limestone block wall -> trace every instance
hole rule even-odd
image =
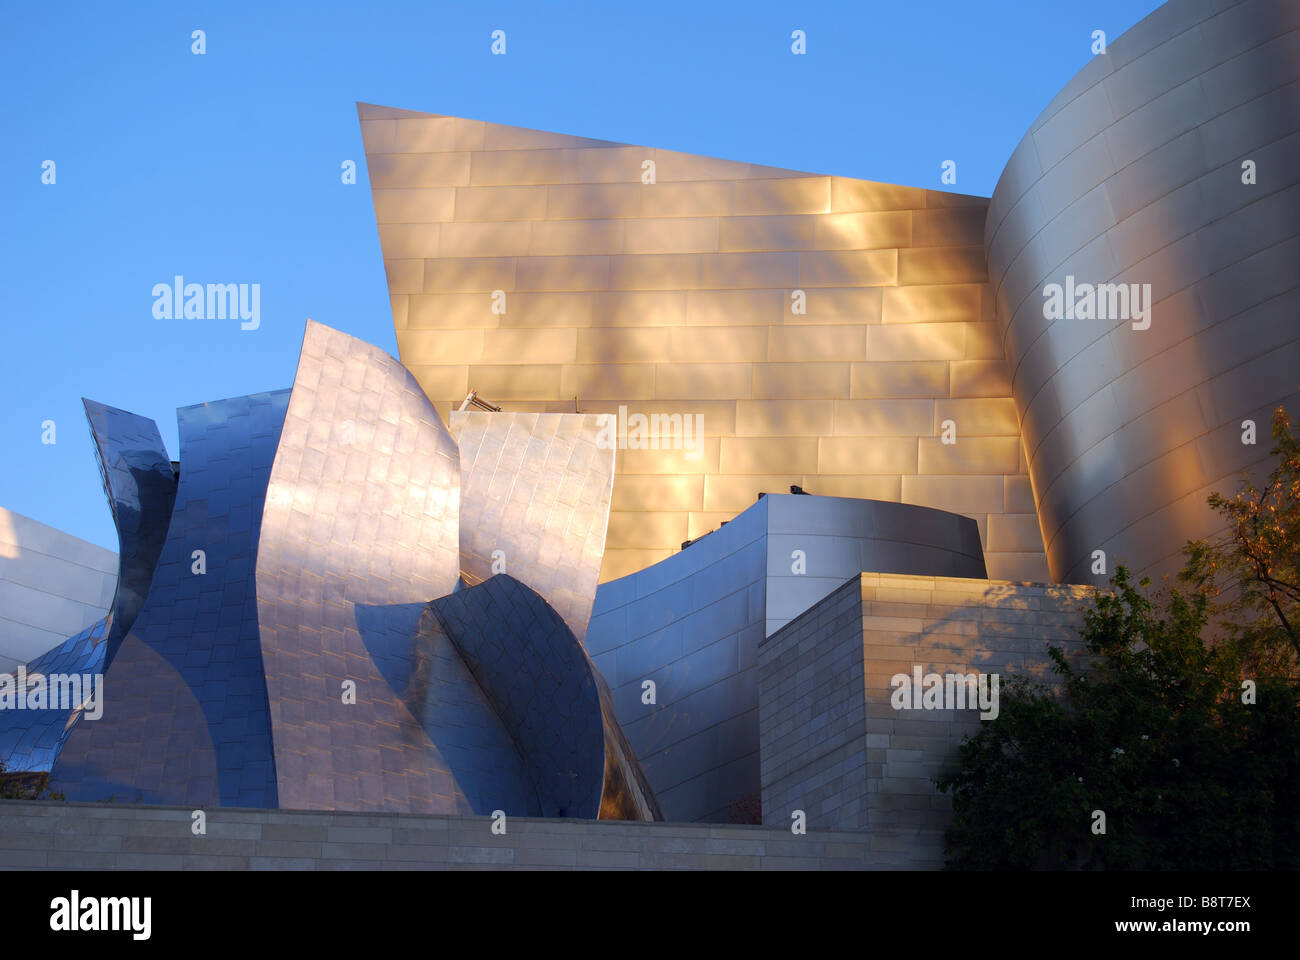
[[[759,646],[759,718],[763,821],[771,825],[789,822],[793,811],[803,810],[813,823],[846,823],[855,828],[867,826],[866,703],[864,696],[862,636],[862,585],[855,577]]]
[[[192,835],[192,807],[0,800],[0,870],[481,870],[853,870],[936,868],[940,863],[888,833],[812,832],[797,837],[787,828],[509,817],[505,834],[493,834],[489,817],[349,813],[220,808],[208,810],[206,836]]]
[[[510,411],[701,415],[703,438],[696,449],[619,449],[601,581],[644,569],[748,507],[760,492],[786,492],[793,483],[817,494],[890,500],[951,510],[977,519],[991,576],[1044,580],[1046,569],[1005,361],[993,318],[983,241],[987,200],[362,104],[358,108],[401,358],[444,416],[471,388]],[[955,423],[957,444],[939,440],[946,419]]]
[[[972,519],[927,508],[884,502],[773,493],[754,504],[725,526],[677,554],[638,573],[599,586],[585,646],[612,689],[615,710],[667,819],[727,822],[740,818],[760,793],[757,670],[759,642],[864,570],[982,577],[976,525]],[[657,685],[654,704],[646,703],[643,684],[648,680]],[[802,555],[798,572],[791,558]]]
[[[1054,676],[1046,650],[1052,643],[1077,652],[1081,612],[1094,588],[941,577],[920,577],[863,573],[759,645],[759,714],[764,823],[787,823],[792,809],[805,809],[810,829],[871,829],[913,837],[917,848],[939,850],[942,830],[951,821],[951,799],[937,791],[933,780],[952,767],[961,738],[979,730],[978,711],[893,709],[891,677],[921,667],[923,673],[1025,674],[1050,682]]]

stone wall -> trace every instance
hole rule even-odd
[[[757,665],[758,642],[866,568],[900,573],[984,576],[976,521],[956,514],[892,502],[775,493],[762,498],[727,524],[679,553],[637,573],[599,586],[585,646],[612,689],[617,716],[642,764],[666,818],[686,821],[745,822],[760,795]],[[654,704],[643,702],[645,681],[656,684]]]
[[[1094,588],[998,581],[863,573],[763,642],[759,650],[759,691],[764,823],[787,823],[793,809],[804,809],[810,829],[860,829],[912,839],[912,851],[941,852],[941,832],[951,820],[951,798],[938,792],[933,780],[951,769],[961,738],[976,732],[981,722],[977,710],[896,710],[891,703],[891,677],[921,668],[924,673],[1024,674],[1051,682],[1049,644],[1077,652],[1081,610]]]
[[[769,825],[784,822],[796,808],[804,810],[811,822],[865,825],[867,799],[866,702],[863,695],[862,588],[856,576],[759,646],[759,720],[763,819]]]
[[[137,870],[222,869],[337,870],[676,869],[812,869],[857,870],[938,865],[914,860],[898,850],[897,838],[859,833],[813,832],[797,837],[784,827],[511,818],[504,836],[492,835],[490,818],[472,817],[305,812],[224,808],[208,811],[206,837],[192,836],[189,808],[0,800],[0,870],[91,869]]]

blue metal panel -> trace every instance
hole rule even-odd
[[[153,420],[83,398],[99,470],[119,541],[119,573],[114,599],[105,617],[25,666],[26,677],[58,675],[85,677],[102,677],[135,619],[145,599],[166,534],[176,494],[176,476],[156,425]],[[0,761],[9,771],[49,771],[68,734],[80,718],[81,708],[66,705],[35,711],[0,710]]]
[[[83,398],[83,404],[92,433],[97,461],[119,540],[119,578],[111,611],[105,663],[111,664],[118,648],[129,631],[146,599],[153,573],[165,541],[176,494],[177,478],[154,420]]]
[[[106,680],[107,709],[101,719],[76,725],[54,765],[50,785],[76,800],[120,799],[148,802],[267,807],[277,806],[274,761],[253,579],[266,485],[290,394],[286,390],[181,408],[178,413],[183,468],[170,525],[146,601],[118,651]],[[195,551],[202,551],[204,570],[200,574]]]
[[[49,772],[65,738],[77,720],[80,710],[55,708],[40,710],[0,709],[0,763],[7,772]],[[26,677],[60,675],[95,676],[102,675],[110,616],[106,616],[25,666]]]
[[[560,615],[535,592],[504,573],[433,602],[431,608],[519,746],[537,790],[543,816],[647,820],[660,819],[658,808],[629,744],[618,728],[607,686]]]

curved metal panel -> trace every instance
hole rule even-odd
[[[0,507],[0,594],[5,600],[0,606],[0,672],[11,673],[64,644],[68,638],[89,628],[110,612],[118,580],[118,557],[115,551],[104,549],[23,515]]]
[[[79,718],[81,706],[70,709],[50,708],[39,710],[0,709],[0,763],[7,772],[50,771],[64,740]],[[84,630],[26,665],[24,671],[27,678],[56,676],[99,677],[104,671],[105,640],[109,631],[109,617],[105,616]]]
[[[113,601],[105,617],[24,666],[26,676],[99,677],[103,675],[143,605],[166,535],[176,492],[176,476],[157,427],[153,420],[83,398],[83,405],[91,430],[96,460],[118,536],[118,575]],[[0,711],[0,759],[9,770],[50,771],[64,741],[82,713],[81,706],[33,711]]]
[[[97,462],[118,535],[119,577],[110,617],[105,663],[111,664],[120,644],[129,631],[143,605],[166,537],[177,490],[177,478],[155,421],[83,397],[83,405],[92,433]]]
[[[981,578],[986,574],[975,520],[935,509],[881,501],[781,494],[764,497],[732,521],[673,556],[638,573],[600,585],[585,646],[599,671],[609,680],[615,714],[668,820],[726,821],[743,816],[743,808],[760,794],[757,665],[759,643],[862,571]],[[656,704],[642,703],[643,682],[655,682]]]
[[[429,756],[426,771],[434,783],[433,793],[424,801],[438,813],[487,815],[499,809],[512,816],[538,816],[540,809],[535,790],[526,773],[524,762],[513,740],[426,603],[387,605],[355,604],[356,628],[369,656],[391,691],[389,709],[404,717],[394,704],[400,703],[427,736]],[[332,779],[336,809],[356,806],[362,788],[336,775]],[[360,750],[389,745],[385,733],[366,724],[356,737]],[[287,754],[280,767],[297,762]]]
[[[53,767],[51,785],[76,801],[128,796],[145,802],[277,807],[275,768],[253,580],[267,481],[289,398],[286,390],[180,408],[178,415],[183,471],[168,532],[147,597],[106,678],[108,707],[100,720],[77,723]]]
[[[991,201],[984,235],[997,318],[1009,366],[1051,572],[1055,580],[1090,582],[1093,550],[1154,578],[1178,568],[1185,540],[1214,534],[1222,523],[1204,502],[1210,490],[1232,490],[1240,471],[1258,472],[1267,461],[1269,413],[1280,404],[1300,413],[1295,371],[1300,365],[1300,234],[1300,7],[1289,0],[1253,0],[1232,4],[1171,0],[1112,43],[1068,84],[1033,124],[1003,172]],[[1124,308],[1119,287],[1099,294],[1098,284],[1121,285],[1131,302],[1135,288],[1145,311]],[[1264,440],[1252,446],[1241,441],[1244,420],[1254,420]],[[1051,284],[1059,288],[1062,309],[1046,309]]]
[[[660,819],[658,808],[629,746],[620,732],[602,678],[558,613],[539,595],[509,575],[502,574],[430,603],[432,610],[518,744],[541,801],[541,816],[645,820]]]
[[[71,800],[140,803],[275,807],[274,796],[264,793],[266,782],[257,767],[270,763],[269,743],[214,743],[215,736],[242,736],[239,726],[213,721],[217,703],[201,703],[199,698],[223,696],[217,681],[207,690],[196,689],[194,671],[187,677],[167,655],[132,631],[120,645],[110,676],[105,678],[106,712],[96,721],[85,715],[70,731],[52,769],[50,785]],[[248,790],[242,790],[240,757],[249,760]]]
[[[507,573],[534,589],[557,611],[580,642],[585,637],[602,562],[614,473],[614,445],[599,442],[604,418],[600,415],[461,411],[452,412],[449,424],[460,448],[462,493],[460,535],[461,569],[473,582],[480,582],[498,573]]]
[[[459,567],[457,536],[460,472],[455,443],[411,375],[388,354],[331,328],[309,321],[278,450],[271,469],[256,574],[262,652],[276,749],[279,801],[288,808],[439,812],[457,808],[457,786],[447,761],[405,702],[407,666],[379,665],[386,657],[410,658],[423,603],[455,589]]]

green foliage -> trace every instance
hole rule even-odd
[[[999,715],[961,745],[958,768],[938,786],[953,797],[955,819],[947,835],[950,867],[974,869],[1187,869],[1300,868],[1300,686],[1295,629],[1300,628],[1300,445],[1281,411],[1274,420],[1276,467],[1262,490],[1245,483],[1236,498],[1210,497],[1210,504],[1228,519],[1229,532],[1221,541],[1189,543],[1181,585],[1153,599],[1145,580],[1135,586],[1122,566],[1084,614],[1081,657],[1075,662],[1053,647],[1059,690],[1018,678],[1003,684]],[[1105,834],[1094,833],[1094,811],[1105,812]],[[1255,683],[1254,703],[1245,702],[1243,680]]]
[[[1250,673],[1295,676],[1300,668],[1300,439],[1289,416],[1280,407],[1273,416],[1271,454],[1277,460],[1262,488],[1246,477],[1238,493],[1228,498],[1215,491],[1207,502],[1226,520],[1227,532],[1216,540],[1191,541],[1187,546],[1188,563],[1179,579],[1212,596],[1217,633],[1238,648],[1243,667]]]

